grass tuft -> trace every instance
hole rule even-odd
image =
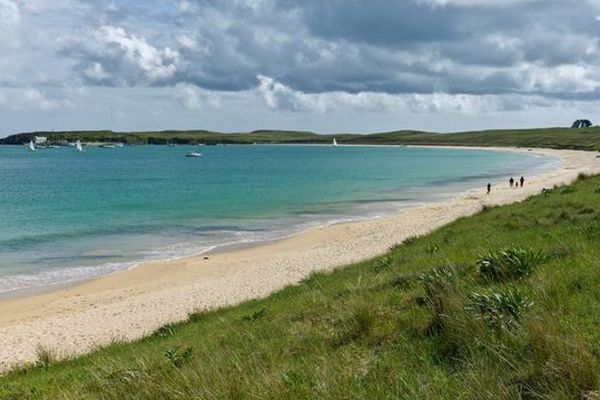
[[[164,355],[170,364],[176,368],[180,368],[192,358],[193,351],[191,347],[187,347],[182,352],[179,347],[178,346],[167,349],[164,353]]]
[[[510,247],[500,251],[485,253],[478,258],[476,262],[478,274],[485,279],[493,281],[506,281],[526,277],[532,274],[535,268],[547,261],[547,257],[540,251],[533,251],[519,247]]]
[[[469,295],[470,303],[466,308],[470,313],[486,322],[489,327],[499,330],[512,330],[519,326],[525,311],[531,307],[533,303],[526,299],[518,290],[512,289],[501,292],[494,292],[482,293],[474,292]]]

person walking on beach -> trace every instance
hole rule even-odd
[[[488,183],[487,186],[487,194],[489,194],[491,190],[491,183]]]
[[[523,187],[524,183],[525,180],[523,176],[521,176],[520,180],[520,184],[521,188]]]
[[[510,189],[511,188],[513,188],[514,182],[514,180],[512,176],[509,180]]]

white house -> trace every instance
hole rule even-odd
[[[47,137],[41,136],[35,136],[34,139],[35,144],[38,145],[42,145],[47,143]]]

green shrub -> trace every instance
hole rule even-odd
[[[363,304],[355,308],[349,318],[345,318],[337,323],[337,330],[334,336],[333,341],[334,346],[342,346],[355,341],[358,341],[369,336],[372,331],[375,324],[375,314],[373,309]]]
[[[37,359],[33,367],[45,370],[49,369],[52,364],[56,361],[56,358],[52,352],[48,349],[39,345],[36,349],[36,353]]]
[[[439,293],[445,291],[454,280],[455,278],[455,274],[452,268],[447,266],[442,266],[434,268],[428,272],[423,274],[419,277],[419,280],[422,284],[426,294],[429,299],[435,298]]]
[[[242,320],[245,321],[255,321],[259,319],[267,314],[267,311],[265,307],[264,307],[249,315],[242,317]]]
[[[482,319],[491,327],[495,329],[505,329],[509,330],[513,329],[519,325],[524,311],[531,307],[532,303],[527,300],[518,290],[508,290],[504,292],[479,293],[474,292],[469,295],[470,303],[467,307],[467,310],[478,318]]]
[[[170,323],[168,323],[155,331],[152,336],[157,337],[164,338],[172,336],[174,336],[175,332],[175,325]]]
[[[409,245],[415,243],[418,238],[417,236],[410,236],[402,241],[402,244]]]
[[[560,194],[568,194],[573,193],[577,190],[574,187],[570,186],[565,186],[560,189]]]
[[[433,334],[441,332],[445,325],[445,319],[452,307],[455,295],[454,290],[454,286],[456,282],[456,273],[451,267],[445,266],[433,268],[431,271],[421,275],[419,279],[423,286],[425,293],[424,303],[430,307],[433,314],[433,317],[427,328],[428,334]]]
[[[427,246],[426,250],[429,254],[433,254],[438,252],[440,249],[439,245],[436,243],[432,243]]]
[[[192,355],[192,348],[188,347],[182,351],[180,351],[178,345],[177,347],[170,348],[165,351],[164,355],[167,359],[174,367],[179,368],[185,363],[191,359]]]
[[[387,269],[393,264],[393,260],[390,256],[385,256],[375,260],[374,265],[373,267],[375,272],[378,273],[383,271]]]
[[[541,193],[543,196],[547,196],[553,193],[554,190],[552,189],[543,188],[541,192]]]
[[[503,281],[525,277],[530,275],[536,267],[545,262],[548,258],[540,251],[536,252],[518,247],[512,247],[496,252],[489,252],[479,257],[476,263],[478,272],[483,278],[495,281]]]
[[[400,289],[406,289],[412,286],[418,276],[415,274],[404,273],[400,273],[392,278],[391,280],[391,284],[393,288]]]

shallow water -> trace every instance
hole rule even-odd
[[[447,197],[460,191],[513,176],[529,175],[553,166],[557,160],[528,154],[475,150],[399,147],[265,146],[140,146],[111,149],[87,148],[81,154],[70,148],[40,150],[33,153],[20,146],[0,146],[0,286],[0,293],[83,279],[128,268],[143,260],[170,258],[199,253],[219,246],[275,239],[316,225],[381,216],[411,205]],[[184,158],[187,151],[202,151],[202,158]]]

